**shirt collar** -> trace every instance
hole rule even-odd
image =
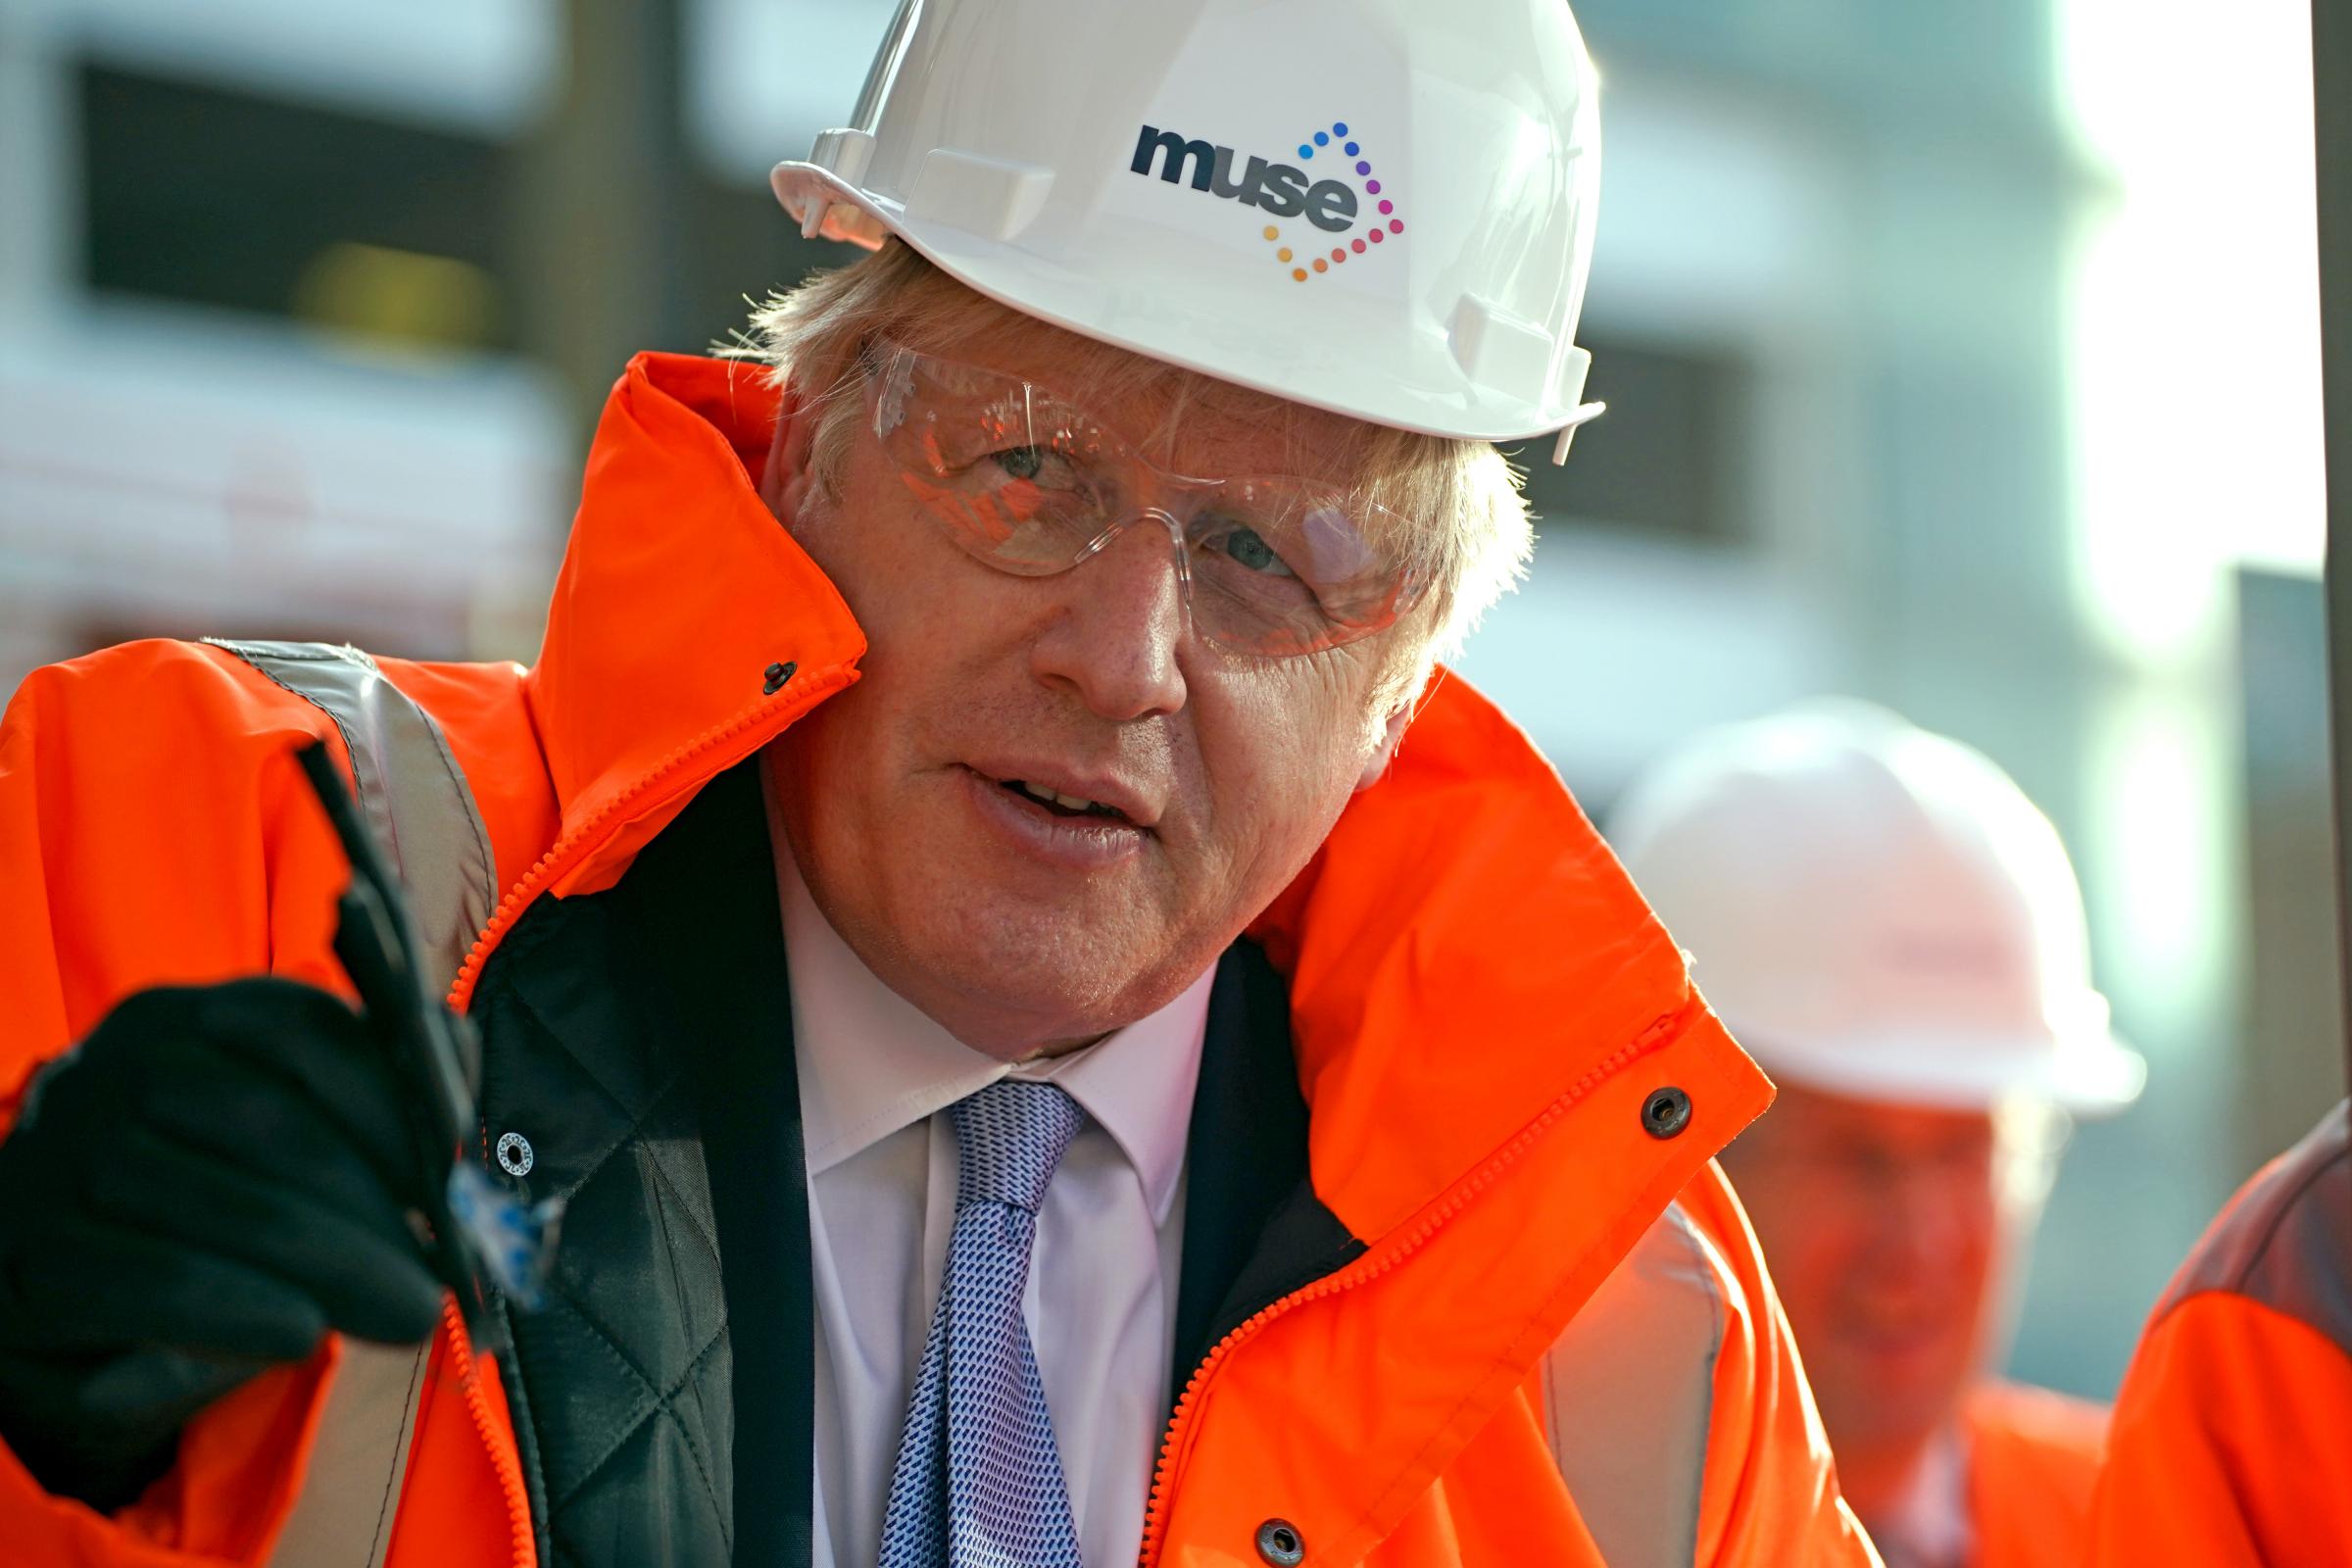
[[[1156,1224],[1165,1222],[1180,1173],[1198,1078],[1213,967],[1165,1006],[1084,1050],[1014,1066],[968,1048],[872,973],[818,909],[799,871],[771,799],[768,818],[781,901],[808,1168],[813,1177],[1003,1077],[1054,1082],[1110,1134],[1138,1174]]]
[[[1885,1515],[1866,1524],[1888,1563],[1920,1568],[1956,1568],[1973,1556],[1974,1533],[1968,1512],[1966,1444],[1958,1431],[1946,1429],[1930,1442],[1909,1483]]]

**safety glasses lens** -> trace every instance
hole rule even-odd
[[[1150,516],[1178,532],[1195,625],[1205,638],[1233,651],[1274,657],[1301,655],[1359,638],[1391,624],[1412,607],[1419,586],[1383,545],[1402,536],[1404,520],[1370,504],[1288,475],[1203,481],[1165,474],[1086,413],[1019,379],[884,346],[867,358],[872,427],[910,500],[977,559],[1015,575],[1044,575],[1070,569],[1131,522]]]

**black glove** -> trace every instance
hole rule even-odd
[[[75,1051],[41,1071],[18,1124],[0,1145],[0,1435],[47,1490],[111,1511],[170,1467],[177,1433],[192,1414],[270,1365],[305,1358],[329,1328],[380,1343],[417,1343],[433,1331],[443,1295],[409,1217],[424,1177],[385,1052],[361,1017],[325,991],[273,978],[205,987],[154,989],[125,999]]]

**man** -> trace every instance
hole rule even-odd
[[[2094,1505],[2090,1564],[2194,1564],[2220,1568],[2291,1568],[2352,1561],[2352,1494],[2342,1481],[2352,1470],[2352,1119],[2339,1102],[2302,1142],[2264,1167],[2229,1203],[2191,1252],[2152,1316],[2120,1390]]]
[[[1727,1152],[1802,1348],[1846,1493],[1889,1564],[1907,1568],[2009,1568],[2079,1561],[2103,1420],[2093,1405],[1995,1380],[2017,1276],[2068,1113],[2108,1113],[2135,1098],[2144,1069],[2107,1031],[2107,1004],[2089,986],[2082,901],[2058,835],[2011,780],[1982,755],[1861,704],[1815,704],[1697,738],[1634,786],[1615,816],[1613,840],[1636,881],[1688,951],[1707,997],[1782,1088],[1773,1110]]]
[[[905,8],[856,118],[776,183],[803,222],[880,247],[761,314],[763,375],[740,364],[641,356],[609,404],[536,666],[421,666],[304,646],[138,644],[35,675],[0,739],[0,938],[18,1124],[0,1149],[0,1539],[37,1561],[863,1564],[1864,1562],[1768,1283],[1710,1154],[1764,1105],[1767,1087],[1689,990],[1679,956],[1519,733],[1433,662],[1524,558],[1528,525],[1493,440],[1574,426],[1592,174],[1591,66],[1556,0],[1480,0],[1431,24],[1410,5],[1082,7],[1038,1]],[[567,1200],[545,1306],[489,1299],[478,1339],[424,1266],[408,1219],[420,1184],[372,1025],[331,998],[330,906],[344,873],[286,752],[316,734],[346,760],[482,1044],[478,1166],[528,1200]]]

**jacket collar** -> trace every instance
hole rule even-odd
[[[1575,802],[1525,735],[1468,683],[1441,671],[1388,775],[1350,804],[1313,862],[1250,928],[1290,980],[1300,1077],[1314,1114],[1312,1144],[1317,1189],[1357,1235],[1372,1240],[1396,1229],[1433,1198],[1466,1179],[1539,1114],[1634,1057],[1690,1033],[1720,1034],[1690,982],[1684,957]],[[1710,1057],[1704,1119],[1688,1145],[1622,1127],[1625,1158],[1671,1154],[1697,1164],[1763,1108],[1770,1095],[1760,1073],[1726,1042]]]
[[[1354,799],[1313,862],[1250,928],[1290,982],[1300,1082],[1311,1109],[1315,1191],[1358,1238],[1379,1239],[1465,1181],[1533,1121],[1632,1054],[1695,1030],[1708,1036],[1705,1131],[1667,1150],[1625,1128],[1622,1152],[1646,1166],[1698,1164],[1768,1102],[1770,1088],[1704,1014],[1676,949],[1555,775],[1522,733],[1462,680],[1440,673],[1388,777]],[[777,419],[791,411],[759,370],[731,362],[646,353],[632,360],[602,416],[542,654],[526,684],[564,824],[553,892],[610,887],[637,851],[714,774],[761,746],[808,707],[854,681],[864,639],[841,595],[773,516],[755,489]],[[797,666],[779,692],[766,691],[776,664]]]
[[[549,889],[562,895],[610,887],[636,853],[710,777],[756,750],[813,702],[855,681],[865,639],[841,596],[762,502],[755,486],[785,403],[754,366],[681,356],[639,354],[611,393],[592,443],[579,506],[554,595],[540,657],[525,687],[560,813],[560,868]],[[792,666],[781,685],[768,672]]]

